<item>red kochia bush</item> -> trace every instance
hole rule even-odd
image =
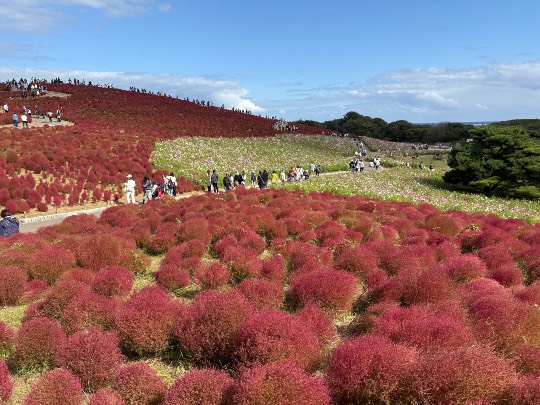
[[[29,259],[28,268],[30,277],[34,279],[40,279],[45,281],[50,285],[54,284],[57,279],[65,272],[75,267],[76,261],[75,254],[72,252],[62,247],[51,245],[43,248],[34,253]]]
[[[508,403],[510,391],[517,381],[517,374],[511,365],[503,358],[498,357],[485,347],[474,347],[456,348],[449,351],[432,352],[423,356],[416,376],[421,403],[435,404],[444,403],[465,403],[469,401],[478,401],[482,403]]]
[[[235,356],[240,367],[248,367],[283,360],[287,360],[295,362],[305,370],[311,371],[316,368],[320,359],[320,350],[319,341],[309,326],[302,321],[284,311],[274,310],[266,310],[255,314],[242,325],[235,338],[236,348]]]
[[[230,247],[225,250],[222,261],[228,264],[233,279],[238,282],[248,278],[254,278],[259,277],[262,267],[262,262],[255,251],[241,247]]]
[[[211,289],[216,289],[222,287],[226,285],[229,279],[230,275],[230,270],[224,265],[220,262],[214,262],[212,263],[203,263],[194,270],[194,276],[195,278],[204,290]]]
[[[253,307],[238,291],[222,292],[211,290],[197,295],[180,319],[175,333],[183,350],[198,364],[207,365],[219,365],[228,363],[234,348],[234,337],[240,327],[253,311]]]
[[[360,277],[364,278],[371,272],[377,268],[377,254],[371,249],[362,245],[355,247],[349,247],[344,249],[336,260],[334,266],[336,269],[350,272]]]
[[[256,367],[245,371],[239,378],[234,387],[233,403],[239,405],[264,405],[268,404],[281,405],[328,405],[332,404],[328,388],[322,380],[308,374],[295,364],[291,362],[277,362]]]
[[[170,299],[167,293],[157,286],[151,286],[143,289],[132,296],[122,309],[118,312],[115,323],[123,344],[127,349],[138,354],[153,353],[159,352],[166,349],[173,335],[174,328],[180,307]]]
[[[455,283],[465,283],[473,279],[485,277],[487,274],[487,268],[484,262],[475,255],[473,254],[463,254],[458,256],[448,258],[440,263],[439,266],[440,271],[445,272]]]
[[[520,377],[519,381],[513,391],[512,398],[512,403],[516,404],[525,405],[536,405],[540,403],[540,376],[523,376],[525,377]]]
[[[93,290],[98,293],[109,297],[116,296],[125,296],[130,292],[133,286],[133,279],[134,281],[133,273],[123,266],[106,266],[98,271],[93,282],[92,287]]]
[[[11,377],[6,363],[2,360],[0,360],[0,403],[7,403],[11,396],[13,388],[13,381]]]
[[[297,314],[297,318],[305,323],[313,332],[318,339],[320,347],[323,347],[336,337],[336,329],[333,322],[333,319],[329,316],[316,304],[308,304],[301,309]]]
[[[82,403],[83,399],[83,394],[81,384],[78,378],[68,370],[59,368],[44,373],[33,383],[30,391],[24,399],[24,405],[77,405]]]
[[[31,368],[50,367],[55,365],[57,356],[66,338],[65,333],[58,322],[44,317],[37,317],[25,321],[18,330],[15,343],[15,360],[18,366],[24,368]]]
[[[332,252],[328,249],[318,247],[308,242],[289,242],[286,248],[286,254],[289,258],[288,265],[290,272],[295,272],[306,266],[311,267],[318,265],[329,266],[333,260]]]
[[[88,292],[75,296],[66,307],[62,314],[61,323],[67,333],[70,334],[97,324],[104,329],[108,329],[113,325],[115,316],[118,310],[120,303],[118,300],[98,294],[92,292]]]
[[[157,405],[161,403],[166,391],[166,387],[164,383],[154,370],[145,363],[140,362],[127,365],[120,369],[115,379],[113,386],[114,390],[118,392],[127,404],[136,405]]]
[[[25,271],[19,267],[9,266],[4,267],[0,266],[0,306],[11,305],[16,305],[22,297],[24,292],[27,279],[27,275]]]
[[[258,309],[271,308],[281,308],[283,304],[284,294],[282,285],[276,282],[263,279],[257,280],[243,280],[236,288]]]
[[[123,360],[119,347],[119,338],[115,333],[102,331],[99,327],[91,327],[90,329],[80,331],[69,337],[68,337],[59,354],[58,359],[58,364],[62,367],[69,369],[75,373],[80,379],[85,389],[90,391],[94,391],[110,384],[113,380]]]
[[[60,318],[64,310],[74,296],[85,293],[90,291],[90,287],[88,284],[78,281],[68,279],[64,280],[60,280],[47,292],[44,300],[36,306],[37,314],[43,315],[54,318]]]
[[[332,311],[350,311],[354,297],[358,290],[356,277],[351,273],[343,271],[331,269],[321,269],[298,275],[291,282],[291,294],[301,307],[302,306],[311,303],[315,303],[325,309]]]
[[[95,272],[105,266],[118,264],[120,256],[120,244],[117,238],[110,234],[104,233],[84,237],[79,246],[78,245],[77,259],[81,266],[82,267],[87,268]]]
[[[120,394],[117,393],[108,388],[102,388],[90,397],[89,405],[124,405],[125,403]]]
[[[265,278],[274,281],[278,282],[283,283],[286,278],[285,263],[285,259],[281,256],[274,256],[267,259],[262,262],[262,266],[261,275]]]
[[[406,346],[393,343],[385,337],[365,335],[343,341],[333,350],[327,370],[327,380],[336,405],[356,403],[413,403],[411,395],[414,389],[411,385],[418,361],[418,356],[416,351]]]
[[[178,290],[187,286],[190,284],[190,276],[188,271],[181,269],[179,269],[177,265],[171,263],[169,264],[162,264],[158,270],[154,275],[157,284],[161,287],[168,291],[172,292]]]
[[[174,384],[167,392],[163,405],[225,405],[230,403],[230,397],[234,380],[223,371],[212,369],[192,369],[181,377],[176,380]]]

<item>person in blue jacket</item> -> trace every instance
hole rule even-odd
[[[0,236],[8,237],[9,236],[16,233],[19,233],[19,222],[16,218],[12,217],[7,209],[3,209],[0,213],[2,219],[0,222]]]

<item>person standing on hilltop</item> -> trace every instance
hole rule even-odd
[[[59,107],[56,111],[57,122],[60,123],[61,121],[61,112]]]
[[[219,192],[218,187],[218,181],[219,179],[215,169],[213,169],[211,177],[211,181],[214,193],[218,193]]]
[[[18,127],[18,117],[17,113],[14,113],[12,117],[13,122],[13,126],[16,127]]]
[[[145,175],[142,182],[143,196],[143,204],[147,203],[150,200],[152,200],[152,188],[153,186],[148,175]]]
[[[210,169],[208,169],[206,173],[207,185],[207,191],[210,192],[212,191],[212,178],[211,180],[212,175]]]
[[[129,203],[136,204],[135,197],[134,198],[136,184],[134,180],[132,179],[132,175],[128,174],[126,178],[126,182],[124,184],[126,195],[127,204],[131,204]]]
[[[28,117],[24,112],[21,116],[22,127],[25,128],[23,127],[28,127]]]

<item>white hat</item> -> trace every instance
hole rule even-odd
[[[133,175],[129,174],[128,173],[127,178],[132,178],[132,176]]]

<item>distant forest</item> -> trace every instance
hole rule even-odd
[[[337,132],[353,134],[360,136],[367,136],[390,141],[399,142],[424,143],[450,143],[473,137],[475,126],[468,124],[449,122],[445,122],[437,124],[414,124],[404,120],[388,123],[380,118],[372,118],[352,111],[345,114],[343,118],[322,122],[311,120],[301,120],[297,123],[323,128]],[[500,122],[489,125],[506,126],[519,126],[526,129],[531,136],[540,139],[540,119],[518,119]]]

